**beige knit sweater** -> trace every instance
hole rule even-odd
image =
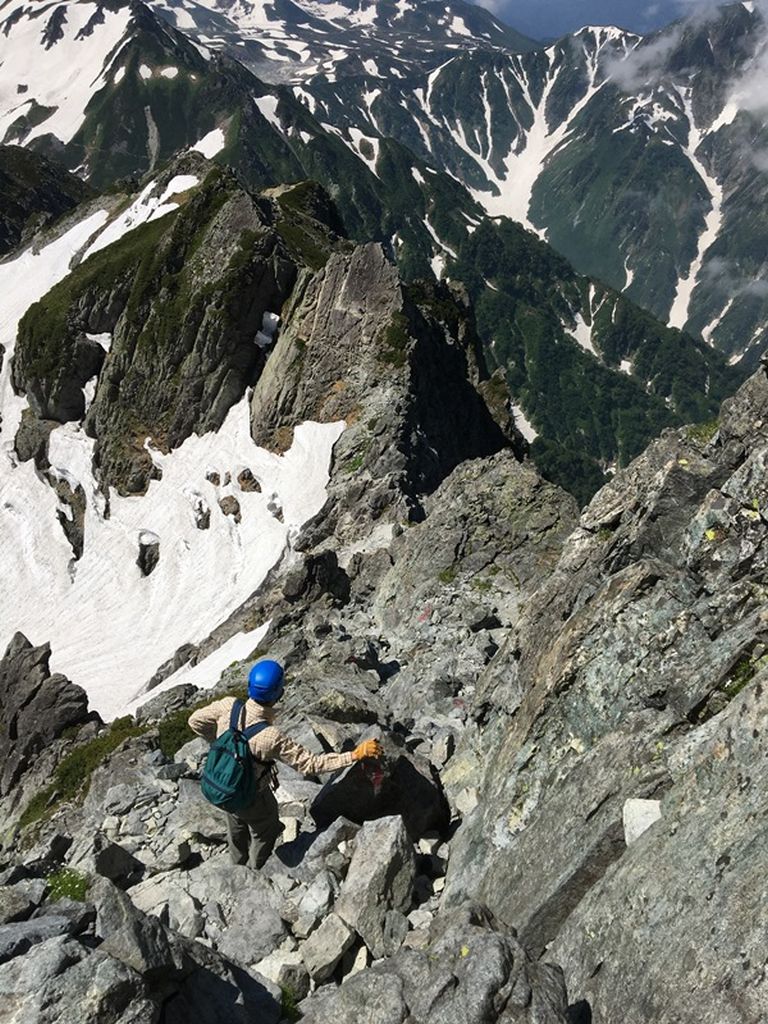
[[[312,774],[332,772],[354,763],[353,752],[316,755],[289,738],[274,725],[275,711],[248,699],[245,704],[245,727],[266,721],[270,726],[262,730],[249,741],[250,750],[257,761],[281,761],[303,774]],[[193,732],[212,742],[229,728],[230,716],[235,699],[228,696],[194,712],[189,719],[189,725]]]

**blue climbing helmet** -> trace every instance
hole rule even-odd
[[[248,695],[253,700],[264,703],[277,701],[282,697],[284,690],[284,671],[281,665],[272,660],[266,659],[258,662],[252,666],[249,675]]]

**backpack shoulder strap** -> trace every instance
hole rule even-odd
[[[248,742],[255,736],[269,726],[269,723],[265,722],[259,722],[241,731]]]
[[[241,712],[244,708],[244,703],[242,700],[236,699],[231,709],[229,726],[230,730],[239,731],[238,721]]]

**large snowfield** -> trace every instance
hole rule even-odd
[[[111,64],[125,39],[132,12],[127,6],[117,10],[101,7],[95,3],[61,3],[52,5],[44,12],[46,17],[23,17],[15,21],[8,17],[0,36],[0,140],[11,125],[20,118],[45,111],[46,115],[31,127],[25,138],[26,143],[49,133],[67,144],[80,128],[89,101],[106,83]],[[44,31],[55,14],[61,16],[61,24],[46,38]]]
[[[108,213],[97,211],[36,253],[29,251],[0,266],[0,342],[5,349],[0,382],[0,561],[7,584],[0,592],[0,647],[19,629],[35,644],[52,643],[51,667],[85,688],[93,707],[108,719],[132,707],[150,677],[183,644],[200,642],[253,593],[272,566],[288,552],[300,527],[324,505],[332,450],[345,425],[306,423],[296,428],[292,447],[282,457],[257,447],[250,437],[247,395],[231,409],[220,431],[192,437],[172,453],[151,452],[163,478],[152,481],[145,496],[122,497],[111,491],[108,506],[92,474],[93,442],[77,423],[62,425],[51,433],[49,455],[52,469],[74,487],[81,484],[87,499],[84,554],[77,562],[56,515],[69,512],[31,462],[19,463],[12,445],[26,400],[12,393],[9,370],[19,320],[28,307],[66,275],[73,254],[98,245],[98,233],[105,229]],[[235,636],[221,652],[192,670],[179,673],[179,682],[192,678],[200,685],[213,685],[228,663],[247,656],[257,645],[265,626],[257,623],[251,633]],[[148,577],[137,566],[140,537],[151,534],[159,538],[160,561]],[[241,490],[237,477],[247,467],[261,486],[261,492]],[[223,512],[218,501],[231,494],[239,502],[241,522]],[[210,510],[208,529],[198,526],[205,511]],[[110,240],[119,233],[110,225]]]

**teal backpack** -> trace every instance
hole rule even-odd
[[[201,790],[206,799],[218,808],[234,814],[247,808],[256,798],[259,783],[255,771],[255,761],[249,747],[249,740],[269,725],[265,721],[246,728],[238,728],[238,721],[242,712],[243,726],[245,722],[245,702],[236,699],[231,712],[229,729],[217,738],[211,747],[206,760],[201,781]]]

